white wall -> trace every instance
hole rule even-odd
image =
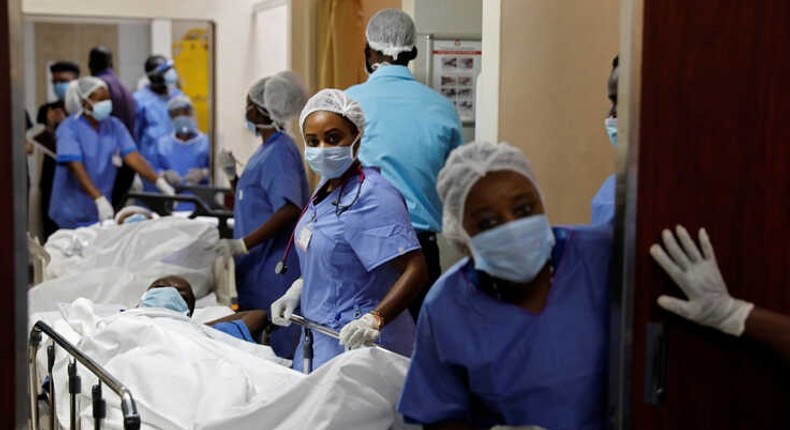
[[[138,18],[151,19],[160,18],[214,21],[216,25],[216,81],[216,121],[218,146],[232,150],[241,160],[246,160],[256,146],[255,138],[244,129],[244,101],[247,88],[256,78],[251,61],[256,55],[252,39],[253,7],[259,0],[103,0],[23,0],[23,13],[28,14],[39,14],[60,16]]]

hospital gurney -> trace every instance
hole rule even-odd
[[[305,374],[309,374],[312,372],[314,355],[313,346],[313,330],[317,331],[332,338],[339,340],[339,332],[309,320],[301,316],[295,314],[290,316],[290,321],[303,327],[304,338],[303,349],[303,368]]]
[[[217,204],[208,204],[199,194],[193,195],[180,195],[169,196],[158,193],[136,192],[129,192],[123,201],[127,202],[137,200],[161,216],[165,216],[172,215],[176,203],[181,202],[194,204],[194,209],[188,218],[193,219],[200,217],[216,218],[218,222],[217,226],[219,230],[220,238],[233,238],[233,230],[227,221],[233,217],[233,212],[222,207]],[[210,191],[213,189],[206,189],[206,196],[215,194],[221,191]],[[189,187],[183,189],[193,192],[200,187]]]
[[[103,385],[108,387],[120,397],[123,416],[123,429],[128,430],[140,430],[141,422],[133,395],[123,384],[107,372],[104,368],[82,353],[73,345],[42,321],[37,321],[31,330],[28,345],[29,385],[30,405],[30,425],[32,430],[40,430],[38,395],[37,364],[36,357],[43,337],[42,333],[47,335],[53,342],[47,349],[47,371],[49,382],[48,402],[50,409],[49,429],[57,429],[56,408],[53,369],[55,360],[56,344],[72,357],[68,370],[68,380],[70,399],[70,429],[75,430],[79,428],[79,409],[77,405],[77,397],[81,392],[81,380],[77,368],[77,361],[100,380],[91,389],[93,429],[100,430],[103,422],[106,417],[106,403],[103,398],[102,389]]]

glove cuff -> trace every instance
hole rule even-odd
[[[719,327],[722,332],[738,337],[741,336],[745,329],[745,323],[747,319],[754,307],[754,304],[741,300],[733,299],[731,305],[730,303],[731,311],[726,319],[723,320]]]

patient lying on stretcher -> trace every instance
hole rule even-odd
[[[186,279],[176,276],[165,276],[154,281],[142,297],[138,308],[163,308],[192,317],[195,307],[195,297],[191,286]],[[269,325],[266,314],[263,310],[242,311],[216,320],[206,322],[205,324],[236,338],[253,343],[259,343],[265,330]]]

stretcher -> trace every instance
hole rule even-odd
[[[238,344],[269,351],[267,347],[249,344],[181,316],[158,315],[157,310],[130,310],[101,318],[102,307],[91,308],[88,301],[81,300],[61,309],[62,320],[48,319],[33,325],[29,344],[31,428],[79,428],[161,430],[286,430],[300,428],[319,430],[404,430],[417,428],[404,424],[395,407],[408,366],[408,359],[379,348],[363,348],[343,353],[309,375],[300,374],[278,359],[268,359]],[[42,381],[51,380],[45,396],[41,394]],[[106,391],[113,391],[119,398],[102,398]],[[56,409],[47,417],[47,408]]]

